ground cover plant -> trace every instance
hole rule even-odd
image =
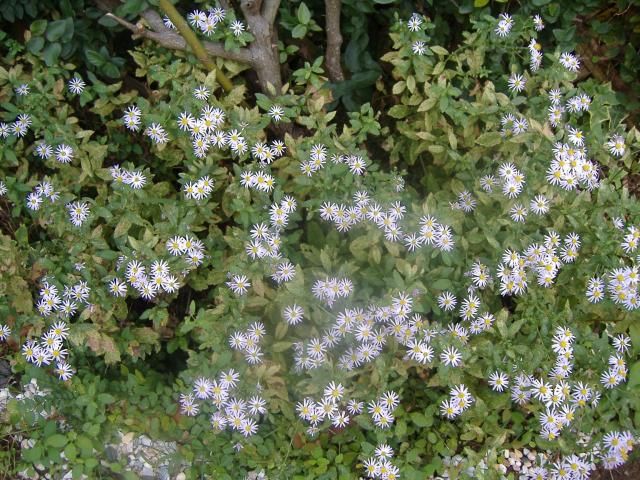
[[[385,55],[343,72],[341,30],[341,7],[366,13],[390,2],[326,2],[322,15],[317,4],[243,1],[175,8],[165,0],[157,2],[100,3],[86,18],[134,39],[125,58],[104,47],[86,48],[77,38],[72,13],[31,22],[19,42],[5,32],[0,82],[0,205],[1,247],[0,350],[11,383],[1,399],[5,451],[0,458],[8,477],[138,478],[126,459],[107,456],[105,446],[126,431],[177,442],[166,474],[183,478],[437,478],[588,479],[594,470],[620,468],[631,456],[639,425],[640,343],[638,280],[640,209],[636,196],[640,134],[632,124],[633,94],[618,92],[596,75],[586,77],[571,34],[546,35],[558,18],[558,5],[494,14],[480,2],[456,45],[441,46],[442,26],[427,12],[404,4],[382,11],[389,28]],[[365,43],[363,26],[350,18],[345,56],[349,65]],[[297,56],[319,34],[327,35],[324,52],[311,58]],[[526,470],[510,456],[526,448],[531,460]],[[109,38],[81,25],[84,40]],[[117,75],[127,61],[134,75]]]

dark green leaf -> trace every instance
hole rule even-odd
[[[39,36],[34,36],[27,42],[26,46],[29,52],[35,54],[41,51],[44,46],[45,41],[43,37]]]
[[[57,62],[62,49],[61,45],[58,43],[52,43],[45,48],[43,52],[43,58],[45,62],[48,66],[53,66]]]
[[[42,19],[34,21],[31,25],[30,30],[33,36],[42,36],[44,33],[46,29],[47,25],[47,20]]]
[[[49,24],[46,31],[46,39],[51,42],[54,42],[58,40],[64,35],[66,30],[68,27],[68,23],[66,19],[61,20],[57,20],[50,23]]]

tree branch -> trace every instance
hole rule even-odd
[[[169,28],[168,29],[164,23],[164,20],[156,11],[151,9],[147,9],[141,13],[141,15],[152,29],[157,32],[160,33],[167,31],[172,32],[173,30]]]
[[[253,35],[255,39],[249,46],[249,51],[251,55],[252,65],[257,73],[263,92],[268,93],[270,89],[269,84],[275,89],[274,95],[280,90],[282,83],[278,53],[277,42],[277,33],[272,20],[270,20],[261,14],[262,0],[241,0],[240,7],[248,24],[249,30]],[[265,11],[269,11],[271,16],[274,14],[271,10],[274,6],[273,0],[265,0]]]
[[[281,0],[264,0],[264,5],[262,0],[242,0],[240,4],[250,31],[256,39],[247,47],[232,51],[225,50],[223,43],[206,41],[200,42],[183,17],[178,14],[179,20],[174,18],[165,10],[167,14],[180,33],[166,27],[161,16],[155,10],[147,10],[140,14],[152,30],[146,29],[140,24],[135,25],[111,13],[105,14],[134,33],[134,38],[147,38],[166,48],[180,50],[186,50],[191,49],[207,68],[213,70],[215,66],[208,56],[225,58],[249,65],[256,71],[262,91],[266,93],[271,92],[270,85],[279,93],[282,83],[277,45],[277,32],[273,23]],[[189,41],[189,36],[193,36],[202,49],[198,53],[197,48]],[[221,72],[216,69],[216,75],[220,84],[227,90],[220,78]],[[186,27],[186,34],[179,28],[180,19]],[[272,18],[269,22],[261,12],[263,6],[265,15]],[[161,7],[169,1],[160,0]]]
[[[260,16],[261,10],[262,0],[241,0],[240,5],[241,9],[245,15],[245,17],[250,16]]]
[[[326,50],[325,61],[329,77],[333,83],[344,81],[344,75],[341,63],[341,48],[343,40],[340,27],[341,5],[341,0],[325,0],[326,26]]]
[[[272,23],[274,22],[277,15],[280,3],[281,0],[264,0],[262,10],[262,15],[266,20],[267,22]]]
[[[109,12],[106,15],[133,32],[135,37],[140,37],[147,38],[157,43],[166,48],[178,50],[187,50],[187,44],[184,38],[179,34],[165,27],[161,17],[155,12],[151,10],[144,11],[142,16],[156,32],[145,29],[142,25],[135,25]],[[223,44],[218,42],[203,41],[202,45],[209,55],[227,59],[247,64],[251,63],[249,52],[245,48],[238,51],[231,51],[225,50]],[[154,16],[161,20],[161,27],[154,20]]]
[[[233,84],[221,70],[216,68],[215,63],[209,58],[208,53],[200,42],[195,33],[169,0],[159,0],[159,6],[170,19],[182,36],[190,46],[196,56],[208,70],[216,72],[216,79],[227,93],[233,88]]]

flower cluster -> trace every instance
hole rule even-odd
[[[214,184],[213,180],[208,176],[204,176],[194,182],[186,182],[183,188],[184,194],[187,199],[191,199],[200,200],[208,198],[211,193],[212,193]]]
[[[41,315],[47,318],[53,316],[60,318],[68,319],[77,312],[79,305],[90,307],[89,299],[90,289],[85,280],[72,285],[64,285],[63,293],[61,298],[58,292],[58,288],[54,285],[45,280],[39,294],[39,298],[36,304],[36,308]]]
[[[580,68],[580,62],[577,56],[569,52],[565,52],[560,55],[559,62],[562,66],[571,72],[577,72]]]
[[[422,39],[424,34],[422,31],[423,27],[422,26],[424,22],[423,16],[417,13],[413,13],[411,17],[407,22],[406,26],[410,33],[419,35],[411,35],[411,37],[417,37],[421,39],[412,40],[411,48],[414,54],[420,56],[426,54],[427,49],[426,41]]]
[[[122,119],[124,124],[127,129],[134,131],[138,131],[140,127],[142,113],[140,109],[135,105],[131,105],[126,109]]]
[[[203,242],[197,238],[186,236],[175,236],[166,241],[166,245],[167,251],[173,256],[183,256],[189,270],[197,267],[203,263],[205,256],[205,248]]]
[[[110,293],[117,297],[127,297],[129,284],[144,300],[151,301],[163,292],[170,294],[176,292],[180,287],[180,279],[172,273],[168,261],[161,259],[155,259],[149,265],[145,265],[139,260],[128,260],[122,255],[118,260],[116,270],[122,271],[123,279],[117,276],[110,281],[108,287]],[[188,269],[195,268],[202,263],[205,255],[203,242],[195,238],[175,236],[169,239],[166,243],[167,251],[173,256],[183,256],[186,264],[187,270],[182,270],[180,274],[183,277],[187,275]]]
[[[270,192],[275,188],[275,180],[273,176],[261,170],[257,171],[258,172],[244,171],[241,175],[240,180],[240,184],[246,188],[251,188],[259,191]]]
[[[20,113],[12,124],[8,124],[4,122],[0,122],[0,138],[6,138],[11,135],[15,135],[17,137],[23,137],[27,134],[30,127],[32,123],[31,116],[25,113]]]
[[[510,15],[506,13],[502,13],[499,17],[498,23],[494,31],[500,37],[504,37],[508,36],[512,29],[514,25],[514,20]]]
[[[28,194],[26,198],[26,204],[29,209],[35,211],[39,210],[43,202],[43,197],[48,199],[52,204],[60,197],[60,192],[55,191],[51,183],[47,181],[45,181],[38,184],[33,191]]]
[[[609,469],[617,468],[624,464],[637,441],[632,432],[628,431],[610,431],[603,437],[602,444],[606,450],[601,455],[602,461],[604,468]]]
[[[583,135],[581,131],[569,128],[570,134],[569,139],[572,145],[565,143],[557,142],[553,147],[554,158],[547,171],[547,179],[551,185],[559,186],[568,191],[575,190],[580,186],[591,190],[599,186],[599,179],[598,170],[596,164],[587,158],[587,153],[584,144]]]
[[[458,194],[458,202],[451,202],[451,208],[455,210],[461,210],[466,213],[472,212],[476,208],[477,203],[473,196],[470,192],[466,190]]]
[[[317,434],[322,423],[326,421],[336,428],[345,428],[350,422],[351,416],[360,415],[364,410],[364,403],[353,399],[347,401],[344,397],[344,388],[342,384],[332,381],[325,387],[322,398],[316,402],[313,398],[307,397],[297,403],[296,408],[299,417],[311,424],[306,433],[312,436]],[[394,421],[393,412],[399,404],[399,395],[393,391],[387,391],[377,399],[369,402],[367,406],[367,410],[376,426],[382,428],[389,428]]]
[[[248,256],[253,260],[265,257],[276,258],[280,257],[280,248],[281,244],[280,229],[287,225],[288,217],[288,213],[281,202],[280,208],[285,212],[275,217],[272,214],[272,221],[269,226],[264,223],[254,224],[250,231],[251,240],[245,244],[245,250]]]
[[[449,399],[443,400],[440,406],[441,414],[448,419],[452,419],[464,412],[475,400],[464,384],[460,384],[450,389]]]
[[[211,8],[206,13],[202,11],[198,10],[193,11],[188,15],[188,19],[192,26],[197,27],[205,36],[211,36],[216,30],[217,25],[221,23],[226,18],[226,13],[224,9],[219,7]],[[245,31],[245,25],[241,21],[233,19],[229,25],[229,28],[234,35],[238,37]],[[165,19],[165,24],[167,23]]]
[[[74,154],[73,148],[71,146],[64,144],[60,144],[56,146],[55,151],[53,149],[51,146],[43,142],[41,142],[36,146],[35,150],[35,154],[39,157],[43,159],[48,159],[55,153],[55,157],[58,162],[63,164],[67,164],[71,162],[73,158]]]
[[[260,141],[255,143],[251,150],[251,153],[254,159],[258,160],[263,165],[269,165],[278,158],[284,155],[286,148],[284,144],[281,140],[275,140],[269,145]]]
[[[195,10],[189,13],[188,20],[191,25],[200,29],[203,34],[210,36],[215,30],[218,24],[224,20],[226,13],[224,9],[219,7],[212,8],[206,13],[199,10]]]
[[[556,439],[564,428],[570,425],[576,417],[578,409],[586,407],[589,402],[594,408],[598,404],[600,397],[597,387],[584,382],[570,379],[573,369],[575,336],[569,328],[557,327],[554,334],[551,347],[556,356],[553,368],[547,372],[549,380],[520,373],[515,376],[510,390],[511,400],[520,405],[524,405],[536,399],[546,408],[539,414],[540,432],[541,436],[550,440]],[[609,367],[602,375],[600,380],[605,388],[612,388],[618,385],[627,377],[627,365],[622,355],[628,351],[631,343],[627,336],[621,335],[612,339],[616,354],[610,356],[608,361]],[[497,371],[490,375],[489,384],[494,391],[503,392],[509,388],[509,377],[505,373]],[[448,417],[454,411],[446,400],[443,404],[443,414]]]
[[[129,171],[123,168],[122,169],[119,165],[115,165],[109,168],[112,178],[116,184],[123,184],[128,185],[134,189],[141,189],[146,183],[146,178],[144,174],[140,171]]]
[[[359,223],[366,221],[370,222],[384,232],[385,239],[392,242],[403,241],[406,248],[411,252],[428,245],[433,245],[440,250],[446,252],[451,251],[455,244],[451,230],[449,226],[438,223],[435,218],[429,215],[421,217],[419,231],[410,233],[404,233],[402,227],[399,223],[405,216],[406,208],[401,202],[396,201],[386,208],[371,199],[366,191],[357,191],[354,196],[354,203],[350,205],[331,202],[324,202],[319,210],[320,216],[323,220],[333,222],[337,230],[341,232],[347,231]],[[461,201],[472,209],[475,202],[464,194]]]
[[[373,456],[367,459],[363,462],[363,467],[367,478],[390,480],[395,480],[400,478],[400,469],[390,461],[394,454],[393,450],[388,444],[381,444],[376,447]]]
[[[312,290],[314,296],[330,307],[331,307],[338,298],[345,298],[350,296],[353,292],[353,283],[347,278],[337,279],[339,278],[327,278],[324,280],[315,280]]]
[[[531,72],[535,72],[539,70],[542,62],[543,54],[541,50],[541,46],[535,39],[531,39],[531,40],[528,46],[529,51],[530,55],[530,68]]]
[[[252,365],[257,364],[262,362],[263,353],[260,347],[260,342],[266,333],[266,332],[263,322],[255,322],[246,329],[247,330],[234,332],[229,338],[229,344],[233,349],[238,350],[244,353],[246,361]]]
[[[66,322],[60,321],[53,324],[49,330],[41,336],[40,341],[29,339],[22,347],[22,353],[26,360],[31,363],[40,367],[52,364],[55,364],[54,373],[63,381],[69,380],[73,376],[74,372],[72,368],[66,361],[68,351],[64,346],[64,342],[70,332]],[[46,286],[44,288],[51,288]]]
[[[154,143],[159,144],[164,144],[168,142],[169,138],[163,126],[157,123],[153,123],[145,129],[144,134],[150,138]]]
[[[592,100],[589,96],[584,93],[579,94],[575,95],[568,100],[566,106],[566,110],[571,113],[580,113],[585,111],[589,111]]]
[[[257,432],[259,419],[267,413],[266,402],[261,396],[255,395],[247,400],[233,395],[234,391],[238,386],[240,375],[232,369],[226,372],[221,372],[216,379],[201,377],[195,380],[192,393],[181,394],[179,402],[182,414],[189,416],[195,416],[201,411],[210,413],[210,421],[214,432],[221,432],[227,430],[236,431],[248,438]]]
[[[505,115],[501,119],[501,136],[508,137],[514,135],[518,135],[526,132],[529,127],[527,119],[521,116],[517,117],[510,113]]]
[[[563,264],[574,262],[577,257],[580,246],[580,240],[578,234],[572,233],[566,236],[559,253],[560,237],[555,231],[550,231],[546,237],[543,245],[532,243],[521,253],[507,249],[502,256],[502,260],[497,269],[497,275],[500,280],[500,291],[502,295],[520,295],[526,291],[528,285],[527,276],[527,269],[531,270],[536,274],[538,284],[545,287],[551,287],[559,271]]]

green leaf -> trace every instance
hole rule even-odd
[[[63,435],[59,434],[55,434],[45,439],[45,445],[56,448],[60,448],[64,447],[67,443],[67,437]]]
[[[481,8],[485,6],[489,3],[489,0],[474,0],[474,7],[477,8]]]
[[[121,74],[120,70],[117,66],[112,63],[106,63],[103,67],[102,72],[106,75],[111,78],[119,78]]]
[[[307,28],[305,25],[299,24],[293,29],[292,33],[292,37],[294,38],[303,39],[307,32]]]
[[[502,136],[497,132],[488,132],[479,136],[476,140],[476,144],[486,147],[489,147],[499,145],[503,140]]]
[[[400,119],[406,117],[408,114],[408,107],[404,105],[395,105],[389,109],[388,114],[390,116],[393,118]]]
[[[58,40],[64,35],[66,30],[68,27],[68,23],[66,19],[58,20],[49,23],[46,32],[46,39],[51,42],[54,42]]]
[[[638,361],[633,364],[630,369],[629,380],[628,385],[629,389],[640,385],[640,361]]]
[[[409,415],[413,423],[419,427],[424,428],[430,426],[433,422],[428,419],[423,413],[419,412],[413,412]]]
[[[79,435],[76,440],[76,444],[81,451],[82,456],[85,457],[91,456],[93,451],[93,445],[90,439],[83,435]]]
[[[85,51],[85,55],[87,56],[87,60],[93,65],[97,67],[101,67],[107,62],[103,55],[99,52],[95,50],[90,49],[86,48]]]
[[[439,55],[446,55],[449,53],[448,50],[440,46],[431,46],[430,49],[435,53]]]
[[[71,443],[69,444],[68,444],[64,450],[65,456],[70,460],[74,460],[77,456],[77,449],[75,445]]]
[[[61,45],[58,43],[52,43],[45,48],[43,52],[43,58],[47,66],[52,66],[57,62],[62,49]]]
[[[308,24],[311,18],[311,14],[309,9],[303,1],[298,8],[297,13],[297,17],[300,23],[306,25]]]
[[[35,54],[36,54],[41,51],[44,46],[45,41],[43,37],[39,36],[34,36],[27,42],[26,46],[29,52]]]
[[[30,29],[32,36],[39,36],[43,35],[46,29],[47,25],[47,20],[41,19],[35,21],[31,23]]]
[[[285,341],[279,341],[281,342],[277,342],[272,345],[270,350],[277,353],[282,352],[287,350],[291,347],[292,343],[293,342]]]

